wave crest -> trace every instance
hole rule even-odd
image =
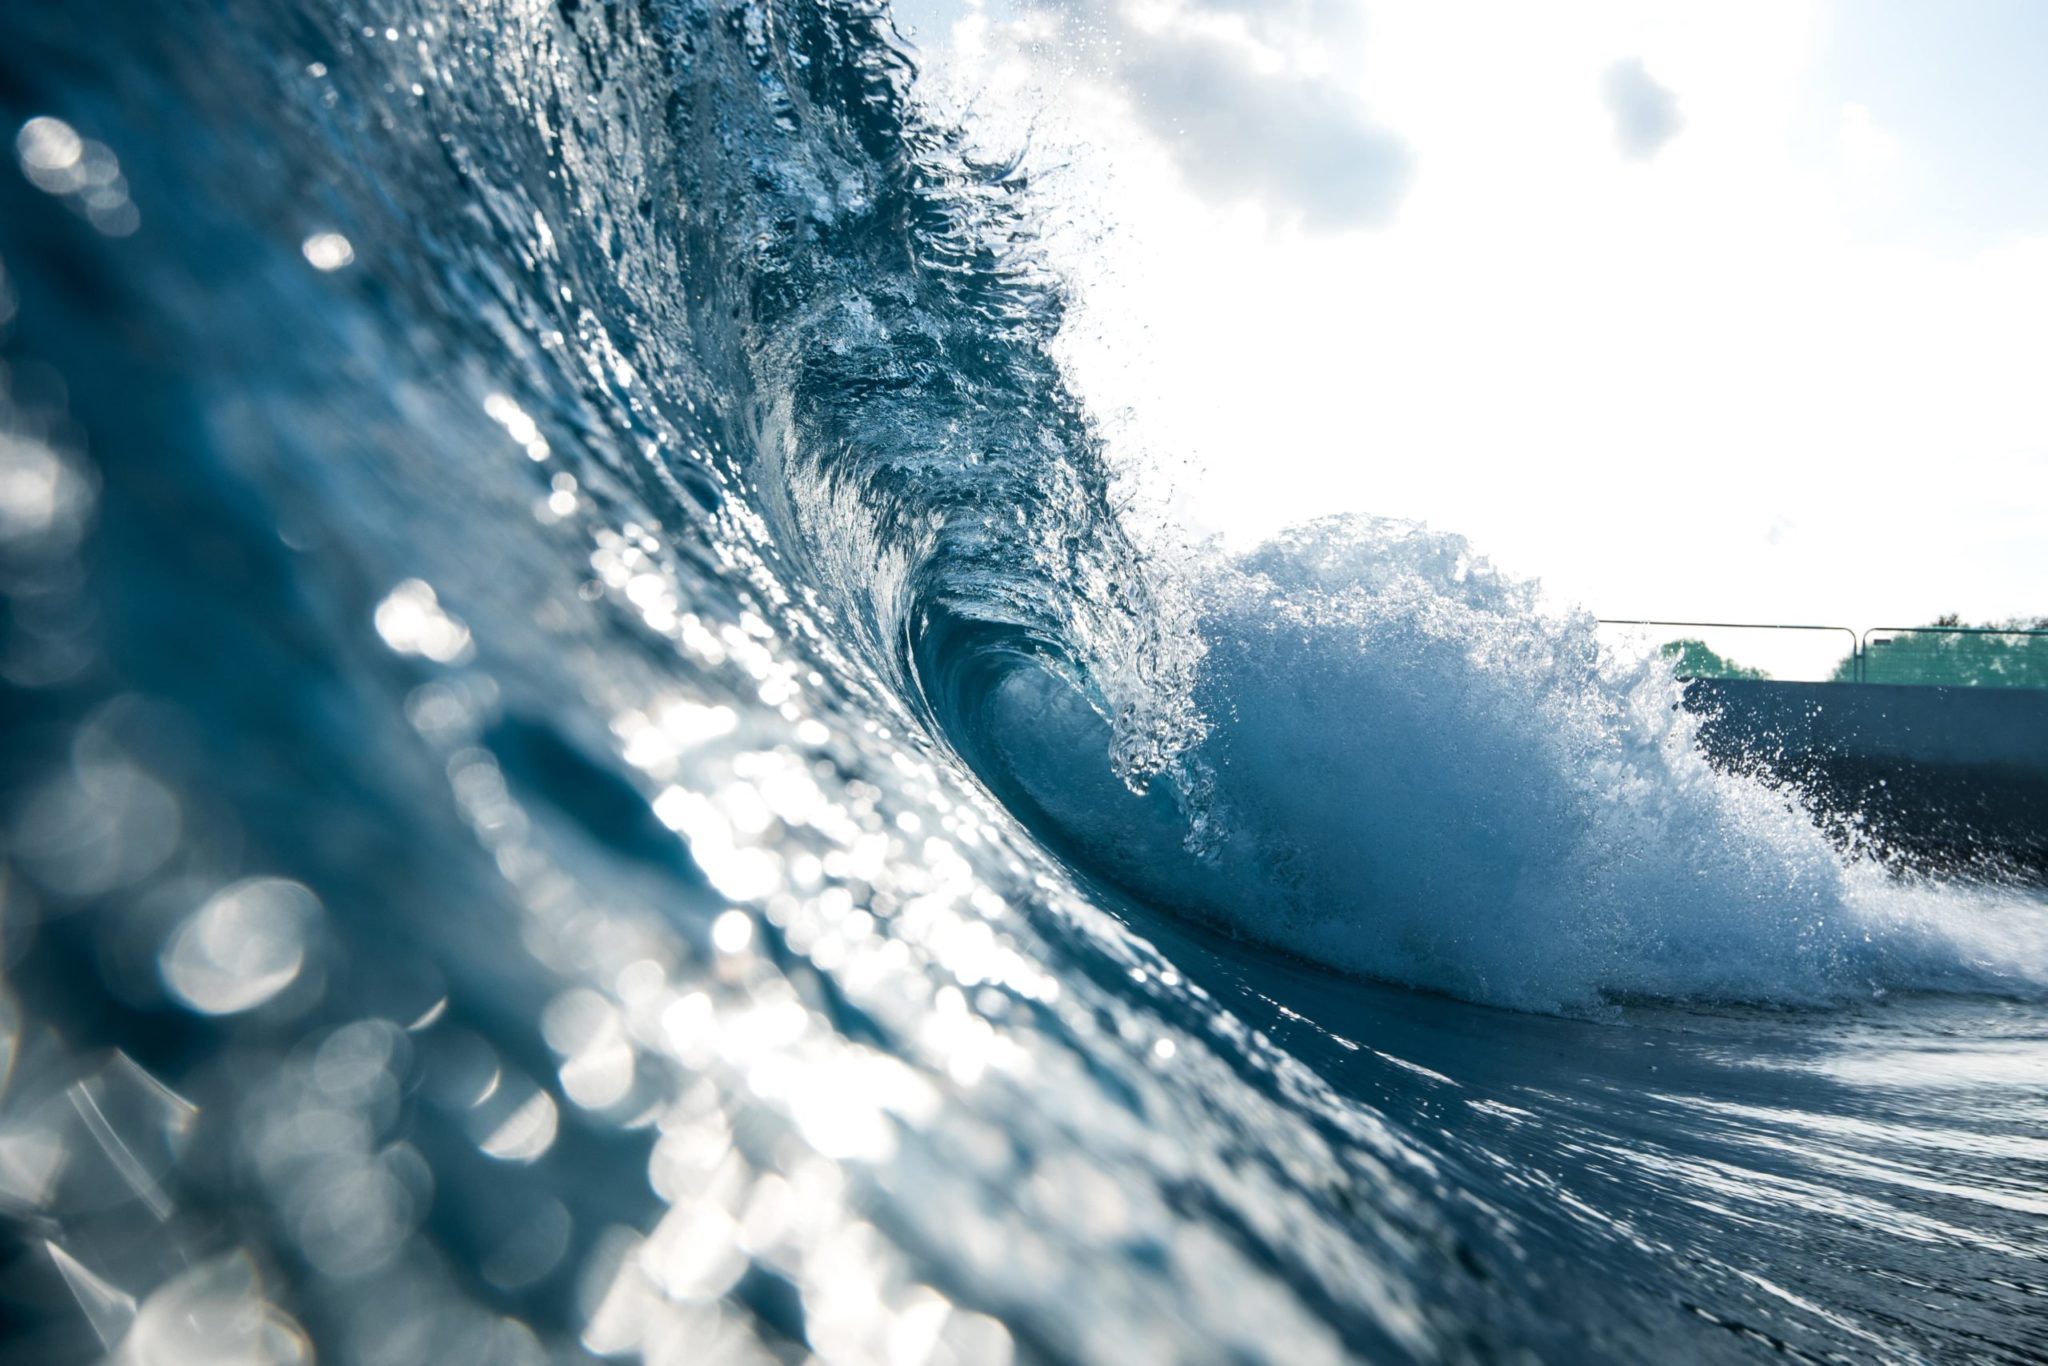
[[[1123,798],[1103,784],[1075,784],[1064,748],[1090,746],[1087,719],[1045,681],[1010,682],[1005,778],[1024,812],[1072,856],[1143,898],[1342,970],[1525,1009],[1584,1012],[1629,998],[1813,1004],[1898,989],[2037,991],[2048,979],[2048,937],[2033,926],[2038,907],[2017,897],[1898,882],[1873,866],[1845,861],[1791,796],[1708,766],[1667,664],[1621,665],[1601,654],[1589,616],[1543,617],[1532,585],[1496,572],[1460,538],[1376,518],[1336,518],[1298,530],[1209,573],[1200,622],[1207,654],[1195,695],[1212,728],[1192,757],[1207,776],[1214,829],[1206,855],[1186,852],[1166,804]]]

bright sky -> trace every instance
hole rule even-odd
[[[897,0],[898,23],[922,54],[933,100],[965,118],[988,150],[1010,152],[1023,140],[1055,211],[1052,251],[1080,298],[1066,344],[1071,372],[1125,458],[1161,468],[1189,521],[1245,542],[1292,522],[1340,510],[1406,517],[1465,534],[1499,563],[1604,616],[1902,625],[1953,610],[1975,619],[2048,612],[2048,5],[2020,0],[1764,0],[1760,3],[1462,3],[1296,0]]]

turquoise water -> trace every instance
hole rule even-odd
[[[1119,520],[1092,421],[1052,358],[1062,287],[1035,244],[1029,165],[981,165],[927,115],[883,11],[847,5],[109,3],[0,17],[0,344],[5,1040],[0,1120],[5,1360],[534,1362],[637,1353],[651,1361],[1997,1359],[2039,1358],[2048,1233],[2048,924],[2037,892],[1904,881],[1842,858],[1789,800],[1705,767],[1661,665],[1622,665],[1456,538],[1358,516],[1301,529],[1248,556],[1158,555]]]

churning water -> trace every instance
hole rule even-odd
[[[9,6],[0,20],[0,330],[5,1013],[0,1015],[0,1299],[6,1360],[535,1362],[637,1352],[658,1363],[1447,1359],[2039,1359],[2048,1349],[2048,907],[2022,892],[1905,882],[1841,857],[1783,797],[1704,767],[1662,671],[1603,658],[1586,619],[1552,619],[1457,539],[1361,518],[1311,526],[1241,559],[1149,552],[1115,514],[1102,447],[1051,356],[1063,295],[1035,245],[1024,167],[980,164],[928,114],[883,10],[841,0],[113,0]]]

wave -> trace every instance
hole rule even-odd
[[[729,281],[724,300],[698,310],[741,358],[748,431],[738,472],[803,590],[913,711],[947,735],[972,700],[988,657],[1033,657],[1063,671],[1115,720],[1114,765],[1136,785],[1167,769],[1200,729],[1189,705],[1190,639],[1110,504],[1114,475],[1086,415],[1049,352],[1065,314],[1060,286],[1037,250],[1020,164],[976,161],[959,133],[924,118],[912,93],[914,70],[880,4],[801,7],[694,30],[684,127],[718,127],[718,147],[700,147],[684,197],[723,230],[701,238],[706,259],[685,264],[688,278]],[[720,153],[726,145],[748,149],[744,166]]]
[[[309,86],[348,98],[303,106],[301,137],[359,171],[368,193],[333,216],[414,297],[447,311],[488,365],[521,378],[497,411],[577,452],[572,486],[615,489],[714,571],[703,593],[764,618],[866,708],[914,723],[1078,867],[1172,913],[1200,918],[1343,970],[1522,1008],[1579,1010],[1622,997],[1816,1002],[1899,988],[2026,989],[2048,977],[2048,958],[1993,895],[1906,886],[1843,859],[1781,795],[1707,768],[1658,666],[1616,674],[1583,619],[1544,620],[1531,587],[1495,573],[1459,539],[1363,518],[1305,528],[1244,557],[1152,554],[1118,511],[1119,472],[1054,356],[1066,304],[1021,161],[976,158],[965,135],[922,112],[914,67],[879,2],[764,6],[662,2],[557,16],[526,5],[442,20],[452,57],[420,70],[406,45],[344,29],[304,43],[332,58]],[[418,77],[428,123],[398,132],[331,112]],[[436,224],[430,252],[405,251],[397,217]],[[184,86],[204,91],[210,54],[179,49]],[[218,255],[219,226],[195,219],[188,256]],[[233,167],[202,165],[193,176],[228,197]],[[282,3],[257,6],[288,32],[304,18]]]
[[[1718,1354],[1731,1327],[1820,1355],[1853,1321],[1908,1358],[2038,1340],[2030,1140],[2010,1089],[2039,1073],[2039,1013],[1920,1002],[1900,1038],[1858,1039],[1862,1013],[1622,1031],[1360,985],[1366,976],[1535,1011],[1598,1013],[1625,999],[1830,1003],[1903,988],[2032,994],[2048,954],[2010,898],[1893,879],[1840,858],[1785,797],[1707,768],[1661,668],[1623,670],[1455,538],[1361,517],[1314,525],[1247,555],[1161,548],[1054,357],[1066,303],[1029,179],[927,115],[884,8],[864,1],[112,0],[6,10],[0,100],[22,175],[0,174],[0,853],[0,1204],[13,1216],[7,1345],[45,1360],[309,1358],[534,1362],[578,1355],[943,1361],[1185,1359],[1321,1361]],[[1959,1077],[1930,1135],[1890,1077]],[[1191,931],[1201,921],[1312,964]],[[1755,1087],[1765,1069],[1836,1082]],[[1950,1287],[1903,1308],[1898,1283]],[[1799,1299],[1759,1301],[1765,1270]]]
[[[1908,887],[1843,858],[1784,795],[1707,767],[1661,665],[1616,674],[1584,619],[1544,620],[1532,587],[1494,572],[1458,538],[1361,518],[1304,529],[1240,559],[1150,560],[1112,505],[1117,473],[1050,352],[1065,313],[1058,275],[1036,244],[1029,180],[1018,162],[978,162],[958,135],[920,115],[911,67],[879,6],[847,6],[693,30],[693,100],[672,127],[712,127],[751,154],[744,170],[701,142],[683,184],[702,260],[683,263],[687,278],[729,282],[694,314],[737,360],[746,419],[728,499],[748,489],[794,592],[881,687],[1075,863],[1174,913],[1196,916],[1334,967],[1497,1004],[1570,1011],[1631,997],[1813,1003],[1902,988],[2022,989],[2048,979],[2048,951],[1998,895]]]
[[[729,522],[761,528],[762,557],[809,627],[1079,866],[1172,913],[1195,916],[1336,968],[1522,1009],[1583,1010],[1627,998],[1815,1003],[1898,989],[2026,990],[2048,979],[2048,950],[1997,894],[1907,886],[1844,859],[1784,795],[1707,767],[1661,665],[1616,673],[1584,619],[1544,620],[1531,587],[1493,571],[1457,538],[1360,518],[1303,529],[1240,559],[1151,561],[1113,506],[1117,474],[1051,352],[1065,313],[1059,277],[1037,246],[1029,181],[1018,161],[984,163],[917,106],[913,69],[879,4],[777,10],[660,8],[691,68],[665,121],[686,216],[683,259],[662,266],[692,289],[693,359],[728,358],[710,404],[731,433],[712,463]]]
[[[1013,676],[1002,684],[1000,785],[1053,843],[1143,899],[1345,971],[1522,1009],[1587,1012],[1631,999],[1819,1005],[1909,989],[2037,993],[2048,980],[2048,945],[2034,897],[1897,879],[1873,863],[1847,857],[1819,831],[1798,796],[1707,765],[1668,663],[1621,664],[1602,653],[1589,616],[1545,617],[1533,586],[1496,572],[1460,538],[1381,519],[1337,518],[1291,532],[1245,557],[1211,566],[1201,596],[1202,664],[1194,698],[1210,729],[1190,758],[1203,777],[1206,838],[1192,848],[1174,805],[1072,777],[1103,744],[1098,723],[1053,679]]]
[[[1150,559],[1113,507],[1117,473],[1051,354],[1065,310],[1057,273],[1037,247],[1029,180],[1018,162],[983,163],[918,110],[912,68],[879,6],[850,6],[693,30],[693,99],[675,127],[712,126],[751,154],[744,171],[701,143],[684,186],[703,260],[685,263],[687,278],[730,282],[695,314],[738,360],[746,421],[733,485],[755,492],[770,555],[793,566],[793,593],[921,724],[1075,864],[1152,902],[1341,969],[1522,1009],[1582,1010],[1626,998],[1817,1003],[1897,989],[2029,990],[2048,979],[2048,954],[2021,901],[1901,883],[1843,858],[1785,795],[1708,768],[1661,664],[1620,671],[1602,659],[1588,619],[1543,619],[1532,587],[1494,572],[1461,539],[1361,517],[1303,529],[1240,559]]]

